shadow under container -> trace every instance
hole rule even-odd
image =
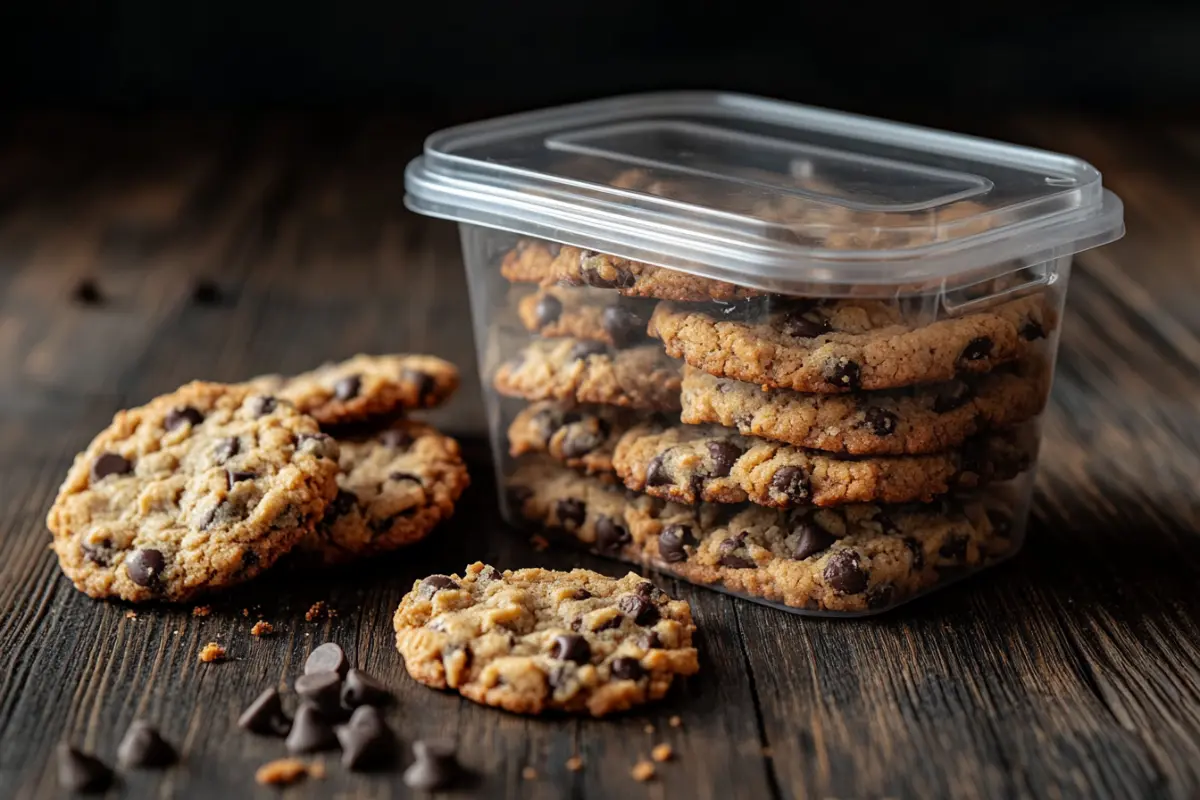
[[[671,93],[616,98],[461,126],[434,134],[406,172],[407,205],[416,212],[459,221],[489,423],[506,521],[690,581],[803,614],[859,615],[882,611],[1013,555],[1021,547],[1031,504],[1041,414],[1049,392],[1072,256],[1123,235],[1122,205],[1090,164],[1065,155],[731,93]]]

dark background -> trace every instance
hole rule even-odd
[[[846,109],[898,116],[989,113],[1047,108],[1136,114],[1190,108],[1200,93],[1200,4],[1155,1],[1123,4],[1032,2],[979,3],[749,2],[704,3],[697,0],[546,0],[320,3],[181,3],[137,1],[84,3],[7,0],[0,9],[0,91],[8,107],[135,109],[372,107],[456,120],[629,91],[664,88],[727,88]]]

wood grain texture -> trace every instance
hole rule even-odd
[[[112,760],[121,733],[136,716],[153,720],[184,753],[173,771],[124,773],[116,797],[276,796],[252,782],[256,766],[282,754],[281,742],[237,733],[232,724],[243,706],[266,686],[290,683],[314,645],[334,640],[397,691],[388,716],[405,744],[434,735],[454,738],[473,777],[462,792],[488,797],[1070,798],[1193,797],[1200,793],[1200,492],[1200,129],[1196,127],[1039,117],[997,121],[990,133],[1078,154],[1092,161],[1127,204],[1128,238],[1079,258],[1072,282],[1030,536],[1022,554],[1002,567],[871,621],[803,619],[668,580],[663,586],[694,604],[703,673],[673,690],[666,703],[612,720],[523,719],[431,691],[408,680],[392,643],[391,612],[414,579],[480,559],[501,567],[582,565],[619,575],[622,566],[571,552],[538,553],[497,519],[455,228],[403,211],[403,169],[425,130],[401,119],[353,115],[337,119],[37,116],[8,121],[0,133],[0,797],[58,797],[51,754],[56,742],[70,739]],[[475,482],[454,520],[413,551],[324,574],[280,573],[214,602],[212,616],[192,617],[189,608],[130,608],[87,600],[60,577],[42,521],[68,463],[114,412],[196,377],[233,381],[266,371],[294,371],[359,351],[410,350],[436,353],[462,365],[466,382],[456,401],[430,418],[463,437]],[[399,771],[356,776],[328,759],[328,777],[288,790],[293,797],[405,797]],[[628,770],[662,740],[678,753],[650,785],[637,784]],[[72,301],[72,288],[84,277],[95,281],[106,301],[95,307]],[[220,286],[219,305],[193,303],[193,284],[203,277]],[[196,653],[209,640],[227,647],[229,662],[201,665]],[[304,612],[320,599],[338,614],[306,622]],[[276,627],[268,639],[248,634],[259,613]],[[564,765],[576,753],[585,761],[579,773]]]

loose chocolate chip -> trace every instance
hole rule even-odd
[[[810,309],[806,309],[802,311],[792,311],[782,318],[779,324],[782,331],[788,335],[800,338],[816,338],[829,332],[830,328],[827,320],[821,319],[814,319],[806,315]]]
[[[339,401],[347,401],[357,397],[361,389],[361,376],[357,375],[352,375],[339,379],[334,385],[334,397]]]
[[[664,528],[659,536],[659,556],[668,563],[677,563],[687,560],[686,546],[694,546],[697,542],[689,526],[678,524],[673,524]]]
[[[801,503],[811,498],[811,488],[809,480],[803,469],[796,466],[785,466],[777,470],[770,483],[771,492],[782,495],[792,503]]]
[[[571,596],[571,599],[578,601],[589,599],[592,597],[591,592],[586,589],[581,588],[574,591]]]
[[[854,390],[861,387],[861,367],[855,362],[845,358],[835,358],[825,364],[822,371],[822,376],[829,384],[843,388]]]
[[[432,575],[421,581],[418,591],[418,596],[429,599],[439,591],[449,589],[456,589],[460,588],[458,583],[448,576],[442,575]]]
[[[660,619],[660,613],[658,608],[646,598],[635,595],[624,595],[618,602],[618,608],[627,616],[633,619],[636,624],[645,626],[654,624]]]
[[[58,745],[56,761],[57,765],[57,776],[59,784],[65,790],[76,792],[100,792],[106,790],[112,783],[114,775],[111,769],[96,757],[85,753],[65,743]]]
[[[334,672],[344,677],[349,669],[349,663],[342,648],[333,642],[327,642],[315,648],[306,659],[304,667],[304,675],[328,672]]]
[[[430,791],[448,787],[454,783],[460,771],[456,758],[453,744],[446,741],[417,740],[412,746],[415,762],[406,769],[403,779],[406,786],[419,791]]]
[[[603,431],[593,431],[577,428],[571,428],[564,436],[561,447],[563,455],[568,458],[579,458],[591,452],[602,445],[607,434]]]
[[[140,549],[135,551],[126,559],[125,566],[128,577],[136,584],[143,587],[149,587],[157,584],[162,573],[165,568],[165,558],[160,551],[153,549]]]
[[[288,752],[295,754],[319,752],[336,748],[338,744],[337,738],[330,724],[317,706],[305,702],[298,707],[291,729],[284,744]]]
[[[348,723],[336,728],[336,736],[342,750],[341,761],[344,767],[353,770],[364,770],[389,764],[395,759],[395,737],[378,710],[370,705],[362,705],[353,712]]]
[[[616,614],[593,628],[593,631],[598,632],[612,629],[616,629],[620,627],[624,620],[624,616],[620,614]]]
[[[122,475],[133,471],[133,465],[129,460],[115,453],[105,452],[98,456],[91,465],[90,474],[92,482],[97,482],[110,475]]]
[[[657,632],[650,630],[642,633],[638,639],[638,645],[644,649],[658,649],[663,647],[663,643]]]
[[[933,408],[935,413],[946,413],[962,406],[972,399],[973,392],[970,386],[962,381],[952,381],[939,387],[934,399]]]
[[[240,716],[237,723],[240,728],[260,734],[283,737],[287,735],[291,726],[290,720],[286,717],[278,691],[273,687],[262,692]]]
[[[991,352],[994,346],[992,340],[987,337],[977,337],[969,342],[964,349],[960,357],[964,361],[976,361],[987,357]]]
[[[644,671],[638,659],[626,656],[614,659],[610,667],[611,672],[614,677],[619,680],[637,680],[644,675]]]
[[[318,708],[330,719],[336,718],[341,712],[341,675],[335,671],[306,672],[295,679],[294,686],[295,693]]]
[[[946,539],[939,549],[939,555],[944,558],[956,560],[956,561],[964,559],[967,553],[969,542],[968,538],[964,536],[954,535]]]
[[[159,767],[170,765],[177,760],[176,751],[161,735],[157,730],[144,721],[138,720],[133,722],[120,743],[117,750],[118,763],[124,768]]]
[[[1046,334],[1045,330],[1041,323],[1032,319],[1026,321],[1019,331],[1020,336],[1025,340],[1030,341],[1045,338]]]
[[[101,541],[93,543],[85,541],[80,542],[80,548],[85,558],[91,562],[103,566],[110,566],[115,555],[111,540],[105,539]]]
[[[222,301],[222,292],[220,286],[213,281],[208,279],[198,279],[193,286],[191,298],[193,303],[204,306],[214,306],[219,305]]]
[[[427,373],[411,368],[404,368],[401,373],[401,379],[404,383],[415,385],[419,402],[423,404],[431,400],[437,387],[435,379]]]
[[[925,562],[923,546],[920,541],[910,537],[905,537],[903,541],[906,546],[909,550],[911,555],[912,567],[918,570],[923,569]]]
[[[574,498],[560,498],[555,505],[555,515],[561,525],[570,529],[580,528],[586,520],[586,504],[581,500]]]
[[[866,597],[868,609],[876,610],[886,608],[892,605],[894,601],[896,592],[894,584],[882,584],[869,590]]]
[[[230,437],[219,441],[214,448],[213,454],[218,464],[223,464],[239,452],[240,446],[238,438],[234,437]]]
[[[667,594],[649,581],[643,581],[635,586],[634,591],[637,595],[641,597],[656,603],[667,598]]]
[[[185,423],[189,423],[194,427],[200,424],[204,418],[203,414],[195,408],[188,406],[172,408],[165,417],[164,422],[165,427],[168,431],[172,431],[180,427]]]
[[[255,396],[248,401],[248,407],[251,413],[257,417],[261,417],[271,413],[276,409],[278,402],[274,397],[267,395]]]
[[[555,659],[569,661],[579,664],[586,664],[590,661],[591,655],[590,647],[584,637],[576,634],[562,634],[555,637],[551,646],[550,657]]]
[[[227,489],[231,490],[236,483],[253,479],[257,476],[253,472],[249,472],[230,470],[226,470],[227,484]]]
[[[616,347],[622,348],[638,342],[645,338],[647,322],[642,316],[626,308],[619,306],[609,306],[603,310],[601,317],[601,325]]]
[[[835,537],[813,522],[804,520],[799,522],[793,529],[793,533],[799,536],[793,551],[793,560],[803,560],[811,556],[824,551],[836,541]]]
[[[568,361],[573,361],[582,360],[594,355],[602,355],[608,353],[608,348],[604,343],[592,341],[578,341],[570,350],[567,357]]]
[[[719,557],[719,564],[725,567],[739,569],[752,568],[757,566],[756,562],[750,559],[730,553]]]
[[[648,464],[646,470],[646,485],[651,487],[665,485],[669,484],[673,482],[665,467],[664,460],[662,455],[657,455],[652,458]]]
[[[843,550],[832,555],[827,562],[823,572],[824,580],[836,591],[843,594],[855,594],[864,591],[868,584],[868,577],[859,564],[859,555],[853,551]]]
[[[104,304],[104,298],[96,282],[90,279],[82,279],[75,286],[72,292],[72,296],[75,301],[83,305],[95,306]]]
[[[390,693],[384,685],[366,673],[356,669],[350,669],[347,673],[341,695],[341,701],[344,706],[354,708],[365,705],[374,706],[383,706],[391,699]]]
[[[563,309],[563,303],[556,297],[548,293],[539,298],[534,308],[535,325],[538,331],[557,321],[561,316]]]
[[[626,527],[607,515],[601,515],[597,520],[595,527],[596,547],[599,552],[609,555],[618,555],[624,546],[631,542],[632,538]]]
[[[412,436],[404,430],[393,428],[382,432],[379,437],[380,443],[387,447],[399,449],[408,449],[414,441]]]
[[[728,477],[737,459],[743,455],[743,451],[739,446],[728,440],[716,440],[707,443],[707,449],[713,462],[712,477]]]
[[[898,417],[892,412],[876,407],[870,407],[864,414],[864,424],[875,436],[888,436],[894,433],[898,424]]]

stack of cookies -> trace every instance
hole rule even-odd
[[[573,537],[595,551],[795,610],[865,612],[883,609],[1011,553],[1017,544],[1012,518],[1036,455],[1036,420],[1046,400],[1050,374],[1045,344],[1056,323],[1053,300],[1044,292],[1027,294],[951,317],[928,314],[921,303],[864,299],[814,299],[778,295],[577,248],[538,241],[522,241],[506,254],[500,268],[507,281],[530,289],[514,305],[531,341],[492,376],[497,392],[527,401],[508,426],[509,452],[516,460],[508,480],[510,514]]]
[[[138,408],[121,411],[75,460],[46,519],[61,568],[80,590],[96,598],[181,601],[251,579],[282,560],[301,566],[334,564],[381,553],[418,541],[449,515],[469,480],[456,442],[426,424],[406,417],[405,412],[440,405],[456,390],[460,379],[452,364],[428,355],[359,356],[296,376],[265,376],[237,385],[194,382]]]

